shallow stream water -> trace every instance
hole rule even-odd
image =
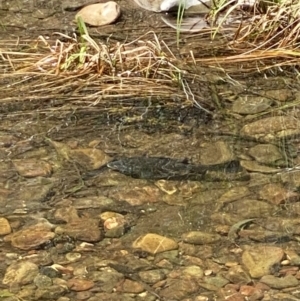
[[[214,66],[198,66],[194,68],[197,76],[189,84],[198,102],[185,99],[179,86],[177,94],[163,95],[135,95],[122,98],[86,99],[86,94],[97,95],[97,84],[93,84],[92,77],[64,79],[62,85],[54,78],[34,74],[15,76],[10,65],[2,58],[0,123],[0,300],[113,300],[167,300],[201,301],[206,300],[299,300],[300,260],[300,169],[299,143],[300,127],[299,111],[300,91],[298,80],[294,71],[244,74],[242,65],[236,77],[228,77]],[[72,13],[64,11],[58,2],[42,3],[15,2],[0,9],[2,26],[0,50],[18,37],[22,40],[36,39],[39,34],[49,35],[55,31],[71,33],[73,29]],[[94,38],[105,39],[112,33],[111,41],[135,38],[151,28],[178,52],[182,51],[184,67],[188,46],[197,51],[197,43],[201,44],[201,36],[182,36],[180,51],[175,48],[176,33],[163,26],[159,15],[143,11],[133,5],[125,9],[121,19],[117,24],[90,30]],[[139,86],[139,79],[129,77],[134,92]],[[199,171],[199,166],[212,167],[201,171],[200,177],[190,175]],[[238,169],[230,170],[225,166],[238,161]],[[218,45],[217,40],[210,49]]]

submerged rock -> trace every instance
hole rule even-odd
[[[239,114],[256,114],[265,111],[271,107],[272,101],[264,97],[258,96],[252,96],[249,95],[241,97],[235,101],[234,102],[232,107],[232,111]]]
[[[278,289],[282,289],[290,287],[295,287],[299,285],[299,282],[296,277],[292,275],[288,275],[285,277],[280,278],[272,275],[266,275],[262,277],[260,281],[261,282],[266,284],[272,288]]]
[[[85,291],[90,289],[94,286],[94,282],[89,280],[84,279],[72,278],[67,281],[67,285],[70,290],[78,292],[81,291]]]
[[[12,264],[6,269],[4,277],[2,283],[6,285],[8,284],[11,285],[15,284],[20,285],[24,285],[33,282],[34,278],[38,275],[39,270],[37,265],[29,261],[20,261]]]
[[[182,236],[182,238],[184,242],[198,245],[207,244],[213,243],[218,241],[222,238],[217,234],[212,234],[200,231],[190,231],[192,232],[184,233]]]
[[[11,244],[15,247],[22,250],[31,250],[37,248],[47,242],[51,240],[55,237],[55,233],[50,230],[54,227],[46,220],[42,218],[39,222],[26,228],[20,230],[13,233],[10,237],[6,237],[7,239],[11,239]]]
[[[0,235],[5,235],[11,233],[11,227],[8,220],[6,218],[0,217]]]
[[[172,239],[156,234],[150,233],[149,233],[147,234],[139,237],[135,240],[133,244],[133,248],[139,248],[152,254],[155,254],[171,250],[174,250],[178,248],[178,246],[177,242]]]
[[[272,273],[272,269],[274,265],[278,265],[282,259],[284,255],[284,253],[282,249],[278,247],[268,246],[256,246],[250,247],[244,251],[242,257],[242,261],[246,269],[248,270],[251,277],[255,278],[259,278],[263,276],[268,275]]]
[[[281,152],[278,147],[272,144],[259,144],[255,146],[251,148],[250,147],[249,154],[258,162],[264,164],[275,166],[281,165],[285,163],[286,166],[286,160],[284,156]]]
[[[63,235],[64,234],[77,239],[78,240],[89,242],[97,242],[101,240],[102,238],[102,233],[100,229],[99,228],[99,223],[97,220],[91,219],[79,219],[75,221],[66,225],[59,226],[55,229],[55,233],[59,235]]]
[[[244,136],[253,138],[257,139],[261,139],[264,141],[272,141],[278,138],[285,138],[296,135],[295,136],[300,134],[300,121],[297,119],[290,116],[275,116],[273,117],[269,117],[262,119],[256,121],[245,125],[241,130],[241,135]]]
[[[266,200],[270,203],[277,205],[285,203],[288,203],[299,200],[299,194],[284,187],[280,184],[275,183],[277,184],[270,183],[272,184],[267,184],[264,186],[259,190],[259,194],[260,198]]]

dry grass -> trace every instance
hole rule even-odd
[[[251,22],[243,26],[236,34],[236,43],[247,41],[250,42],[254,45],[254,50],[262,49],[266,50],[273,49],[285,49],[294,50],[299,48],[300,42],[299,38],[300,30],[300,2],[295,0],[283,0],[278,4],[271,4],[263,8],[259,7],[259,4],[255,5],[253,15],[250,20]]]
[[[39,37],[37,41],[19,41],[13,44],[8,41],[3,41],[0,47],[1,67],[4,71],[0,76],[2,95],[1,102],[5,103],[22,100],[47,102],[57,99],[81,106],[96,106],[102,102],[102,111],[106,109],[108,99],[110,104],[121,102],[128,111],[131,107],[133,102],[143,99],[151,101],[153,99],[162,101],[169,106],[178,106],[178,98],[182,106],[195,106],[206,111],[199,103],[196,96],[192,91],[188,82],[184,78],[186,72],[176,66],[177,60],[175,56],[163,41],[159,41],[155,33],[149,32],[140,38],[128,43],[96,43],[88,34],[80,37],[71,37],[60,34],[57,40],[48,41],[43,37]],[[22,94],[15,92],[22,90]]]
[[[219,25],[211,31],[213,37],[220,32],[227,41],[223,45],[223,50],[217,49],[212,50],[216,55],[206,56],[200,56],[196,53],[205,53],[207,50],[203,47],[198,48],[188,60],[188,63],[193,63],[197,65],[202,64],[209,66],[213,69],[221,71],[231,76],[243,76],[250,73],[263,73],[269,70],[273,72],[281,72],[284,70],[291,70],[297,74],[300,60],[300,41],[299,37],[300,31],[300,2],[297,0],[282,0],[280,4],[273,3],[263,8],[259,6],[259,0],[250,12],[243,12],[237,25],[227,21],[231,18],[233,20],[238,8],[237,4],[229,6],[227,1],[224,9],[219,7],[218,11],[224,11],[220,15],[216,13],[214,16],[214,22]],[[186,56],[189,53],[185,52]],[[235,1],[228,1],[233,3]]]
[[[84,101],[90,105],[94,105],[106,99],[115,100],[153,97],[163,99],[171,105],[175,99],[180,99],[184,105],[196,105],[202,109],[203,98],[193,88],[195,80],[201,82],[210,81],[200,74],[204,70],[217,74],[217,78],[244,75],[253,72],[264,72],[268,69],[281,71],[285,66],[290,66],[297,71],[300,54],[299,48],[300,12],[300,5],[298,1],[286,0],[282,4],[269,6],[263,14],[257,5],[253,11],[248,13],[247,22],[241,23],[235,27],[224,26],[221,40],[216,40],[212,43],[207,43],[213,31],[197,34],[184,37],[187,47],[180,48],[177,54],[153,32],[149,32],[130,42],[124,43],[97,42],[86,33],[79,36],[66,36],[59,33],[57,39],[47,40],[41,36],[35,41],[1,41],[0,48],[1,90],[5,92],[2,102],[10,101],[21,97],[14,92],[18,89],[24,92],[21,96],[24,100],[43,99],[47,100],[66,95],[75,101]],[[229,10],[222,15],[228,17],[235,12],[230,6]],[[219,27],[215,30],[219,31],[225,19],[222,19]]]
[[[170,51],[166,54],[162,52],[161,45],[155,34],[150,32],[146,34],[142,37],[129,43],[111,45],[97,42],[88,36],[84,36],[84,42],[79,41],[78,37],[71,37],[60,34],[57,40],[47,41],[44,37],[40,36],[34,45],[30,41],[22,45],[18,43],[9,45],[8,41],[3,41],[2,44],[6,49],[1,49],[0,55],[4,64],[9,65],[12,71],[19,74],[40,73],[51,75],[62,75],[67,76],[88,74],[92,73],[105,76],[119,77],[140,76],[143,78],[156,78],[160,76],[163,78],[177,77],[180,72],[172,63],[175,58]],[[19,50],[9,50],[6,48],[16,48],[17,46]],[[148,40],[146,36],[153,36]],[[143,38],[146,38],[147,42],[143,42]],[[26,47],[25,51],[22,50]]]

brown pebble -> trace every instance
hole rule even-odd
[[[0,219],[0,235],[6,235],[10,233],[11,233],[11,227],[7,219],[2,217]]]
[[[255,290],[255,287],[247,285],[243,285],[240,287],[240,291],[239,291],[242,295],[247,296],[249,296],[253,294]]]
[[[65,225],[61,225],[56,227],[55,232],[56,234],[61,235],[63,234],[68,235],[77,239],[78,240],[89,242],[97,242],[101,240],[103,235],[99,227],[99,220],[90,218],[78,218],[77,220],[73,220],[73,221]]]
[[[69,289],[75,291],[79,292],[81,291],[85,291],[90,289],[94,286],[94,282],[92,281],[87,280],[83,279],[71,278],[73,279],[68,280],[67,283]]]
[[[124,281],[117,286],[116,290],[120,292],[129,293],[133,293],[138,294],[144,291],[145,290],[143,285],[142,285],[138,282],[127,279],[124,280]]]
[[[50,230],[51,227],[47,224],[39,223],[40,224],[32,225],[25,229],[23,229],[12,234],[11,239],[11,244],[15,247],[23,250],[27,250],[34,249],[43,244],[49,241],[55,237],[55,233]]]

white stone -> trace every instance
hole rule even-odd
[[[93,26],[98,26],[110,24],[114,22],[120,15],[120,7],[117,3],[113,1],[108,1],[110,2],[103,3],[99,3],[86,6],[81,9],[76,15],[75,20],[79,17],[81,17],[85,23],[86,23]]]

